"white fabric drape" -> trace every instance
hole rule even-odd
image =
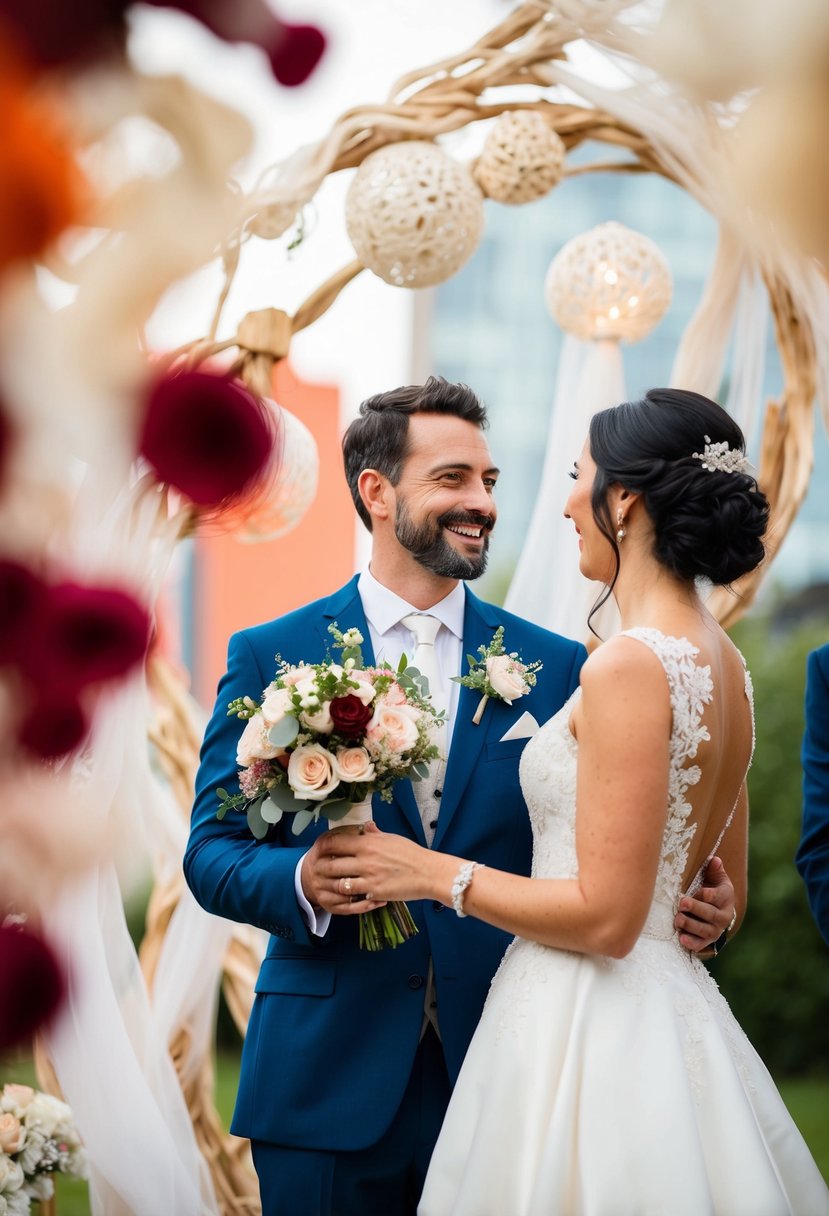
[[[603,590],[602,584],[585,580],[579,571],[577,542],[573,524],[562,515],[571,484],[567,476],[580,454],[587,436],[590,419],[596,412],[625,399],[624,370],[619,344],[613,341],[583,342],[567,334],[563,341],[540,486],[524,546],[505,601],[505,608],[561,635],[587,641],[587,620],[591,607]],[[604,639],[618,629],[618,613],[610,600],[593,618],[592,625]]]

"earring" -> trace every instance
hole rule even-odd
[[[618,529],[616,533],[616,540],[620,545],[626,535],[626,530],[624,526],[624,515],[620,507],[617,514],[617,523]]]

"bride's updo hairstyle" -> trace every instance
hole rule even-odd
[[[704,396],[688,390],[655,387],[641,399],[601,411],[592,418],[589,430],[590,453],[597,467],[592,492],[592,508],[597,525],[613,547],[617,567],[608,594],[619,575],[620,553],[608,504],[608,489],[617,483],[640,496],[654,529],[654,555],[672,573],[686,581],[703,578],[717,585],[727,585],[759,565],[765,554],[763,540],[769,517],[769,502],[749,471],[707,469],[697,454],[703,455],[706,444],[726,443],[731,451],[745,452],[745,439],[738,425],[721,406]]]

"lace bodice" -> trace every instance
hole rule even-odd
[[[697,825],[688,821],[692,810],[687,793],[700,779],[700,768],[694,761],[700,743],[711,738],[702,718],[713,691],[710,667],[696,664],[698,650],[686,639],[666,636],[656,629],[636,628],[624,632],[646,644],[661,661],[668,680],[672,713],[668,807],[653,901],[643,932],[644,936],[670,937],[690,847]],[[557,714],[547,722],[525,748],[520,765],[521,786],[529,809],[534,841],[533,877],[575,878],[578,872],[575,837],[577,743],[568,726],[574,702],[580,692],[578,688]],[[734,813],[732,809],[709,856],[714,856]],[[746,671],[746,695],[752,704],[751,681]],[[687,888],[693,890],[701,875],[705,862]]]

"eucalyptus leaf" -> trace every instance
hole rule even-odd
[[[299,732],[299,721],[291,715],[286,715],[268,731],[268,738],[271,744],[276,747],[287,747],[295,740]]]
[[[294,835],[300,835],[315,818],[315,812],[311,810],[303,809],[296,812],[292,827],[292,831]]]
[[[230,796],[227,790],[219,786],[216,791],[217,795],[222,801],[226,801]]]
[[[323,804],[325,817],[331,821],[336,821],[344,817],[352,805],[347,799],[336,799]]]
[[[270,800],[280,807],[283,812],[294,812],[297,808],[297,799],[291,787],[286,782],[280,782],[271,787],[269,794]]]
[[[220,822],[224,819],[227,809],[225,806],[220,806],[216,813],[216,817]]]
[[[249,805],[247,812],[247,819],[248,825],[252,833],[257,840],[261,840],[266,837],[271,825],[263,818],[261,811],[264,800],[264,795]]]
[[[426,763],[418,762],[413,765],[411,775],[413,780],[421,780],[425,779],[429,776],[430,770],[429,766]]]
[[[274,824],[280,822],[285,809],[281,806],[270,796],[263,802],[260,813],[263,819],[269,824]]]

